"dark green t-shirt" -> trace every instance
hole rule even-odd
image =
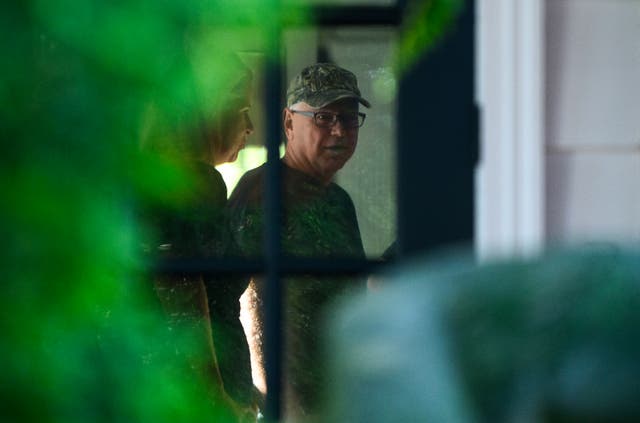
[[[309,176],[282,164],[282,199],[283,203],[282,236],[282,247],[284,256],[312,258],[349,258],[364,259],[365,255],[353,202],[347,192],[334,182],[326,186]],[[286,294],[284,311],[286,350],[286,390],[293,395],[298,407],[305,413],[314,412],[318,404],[324,373],[324,362],[320,340],[323,313],[328,305],[341,296],[355,289],[364,289],[364,280],[351,277],[305,275],[285,278],[284,285]],[[246,173],[240,180],[229,201],[231,229],[235,242],[244,256],[257,257],[263,255],[264,191],[266,165],[263,165]],[[264,284],[260,278],[254,278],[251,285],[253,306],[258,311],[258,335],[254,341],[260,351],[262,342]]]

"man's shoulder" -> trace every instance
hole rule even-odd
[[[329,192],[331,192],[334,197],[341,201],[347,202],[348,203],[353,204],[351,197],[347,191],[342,187],[336,183],[335,182],[331,182],[328,188],[329,188]]]
[[[232,208],[241,206],[252,203],[260,202],[262,198],[264,181],[265,168],[267,167],[264,164],[248,171],[242,176],[233,191],[229,199],[229,206]]]
[[[264,182],[263,181],[266,169],[266,163],[265,163],[255,168],[251,169],[244,173],[244,174],[239,181],[236,187],[236,189],[239,187],[244,188],[255,185],[255,184]]]
[[[336,193],[349,197],[349,195],[346,190],[335,182],[331,182],[329,186],[330,189],[335,191]]]

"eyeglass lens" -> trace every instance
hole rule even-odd
[[[339,119],[344,127],[354,128],[361,126],[364,120],[364,116],[357,113],[335,114],[327,112],[315,112],[315,121],[318,126],[327,127],[333,126]]]

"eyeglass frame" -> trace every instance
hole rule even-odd
[[[327,111],[303,111],[291,109],[287,109],[292,113],[296,114],[295,113],[310,117],[313,119],[315,125],[321,128],[331,128],[336,125],[339,120],[345,129],[353,129],[362,127],[364,123],[366,118],[366,114],[361,112],[356,112],[357,116],[362,118],[362,121],[356,126],[347,126],[342,118],[344,114]],[[327,114],[332,116],[332,122],[327,126],[319,125],[316,116],[321,113],[323,114]]]

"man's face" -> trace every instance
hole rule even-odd
[[[339,169],[350,159],[356,149],[359,128],[346,128],[339,119],[332,127],[318,127],[312,117],[292,112],[292,110],[299,111],[317,112],[324,111],[337,114],[358,113],[358,102],[354,99],[342,99],[316,110],[304,102],[299,103],[284,111],[284,127],[287,138],[286,155],[291,162],[296,164],[297,168],[327,184]]]

